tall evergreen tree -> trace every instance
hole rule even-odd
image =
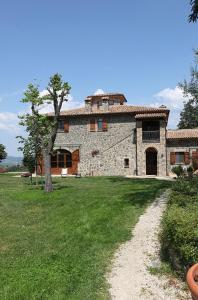
[[[184,82],[179,84],[183,91],[184,96],[188,99],[184,104],[184,108],[180,114],[180,120],[178,126],[178,128],[182,129],[193,128],[198,128],[198,73],[197,66],[198,56],[198,52],[195,52],[195,66],[192,68],[191,73],[191,77],[189,81],[185,80],[184,81]]]
[[[198,0],[190,0],[191,10],[191,14],[189,16],[189,22],[196,22],[198,18]]]

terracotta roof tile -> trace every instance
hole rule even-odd
[[[140,113],[142,114],[138,114],[134,117],[137,119],[141,119],[152,118],[166,118],[167,116],[167,114],[165,113]]]
[[[113,105],[115,106],[110,106],[108,111],[103,111],[100,109],[92,109],[92,111],[90,111],[86,108],[85,107],[83,108],[74,109],[63,111],[59,114],[62,116],[75,116],[84,115],[107,114],[126,113],[141,113],[139,114],[146,113],[150,113],[148,112],[155,113],[161,113],[161,112],[167,115],[168,117],[169,111],[170,110],[163,108],[157,108],[142,106],[138,106],[120,105]],[[49,113],[46,115],[50,116],[53,116],[53,113]]]
[[[167,139],[183,139],[198,138],[198,128],[194,128],[196,129],[185,129],[171,130],[167,130]]]

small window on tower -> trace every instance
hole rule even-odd
[[[97,107],[100,108],[101,105],[102,107],[102,101],[98,101],[97,103]]]
[[[129,158],[125,158],[124,161],[124,168],[129,168]]]

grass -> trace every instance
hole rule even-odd
[[[153,200],[160,190],[168,187],[171,183],[152,179],[143,180],[114,177],[82,178],[72,178],[56,179],[54,192],[48,195],[42,190],[30,185],[28,178],[16,178],[6,175],[0,175],[0,299],[24,300],[41,299],[84,299],[88,300],[103,299],[108,299],[108,289],[105,279],[105,275],[110,265],[113,255],[119,244],[131,238],[131,229],[135,224],[147,205]]]

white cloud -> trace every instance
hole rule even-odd
[[[180,87],[176,86],[174,89],[168,88],[166,88],[162,90],[153,96],[157,99],[158,102],[155,104],[159,104],[161,105],[163,104],[170,108],[176,109],[180,109],[183,108],[183,104],[186,99],[185,97],[184,99],[183,93]]]
[[[40,94],[40,98],[41,97],[48,95],[49,95],[48,89],[47,91],[46,89],[44,90],[39,93]]]
[[[0,130],[9,131],[11,133],[17,134],[20,131],[18,123],[19,122],[18,115],[16,113],[8,112],[1,112],[0,115]]]
[[[104,90],[100,89],[97,89],[94,93],[94,95],[105,94]]]
[[[180,87],[176,86],[175,88],[166,88],[154,95],[154,97],[156,100],[156,102],[152,104],[151,105],[151,106],[158,107],[162,105],[168,106],[166,107],[170,109],[170,111],[168,126],[170,128],[176,128],[179,121],[180,115],[181,110],[183,109],[183,105],[186,100],[187,100],[183,95],[183,93]]]
[[[2,112],[4,113],[0,113],[0,121],[7,122],[9,122],[17,119],[17,114],[10,112]]]

